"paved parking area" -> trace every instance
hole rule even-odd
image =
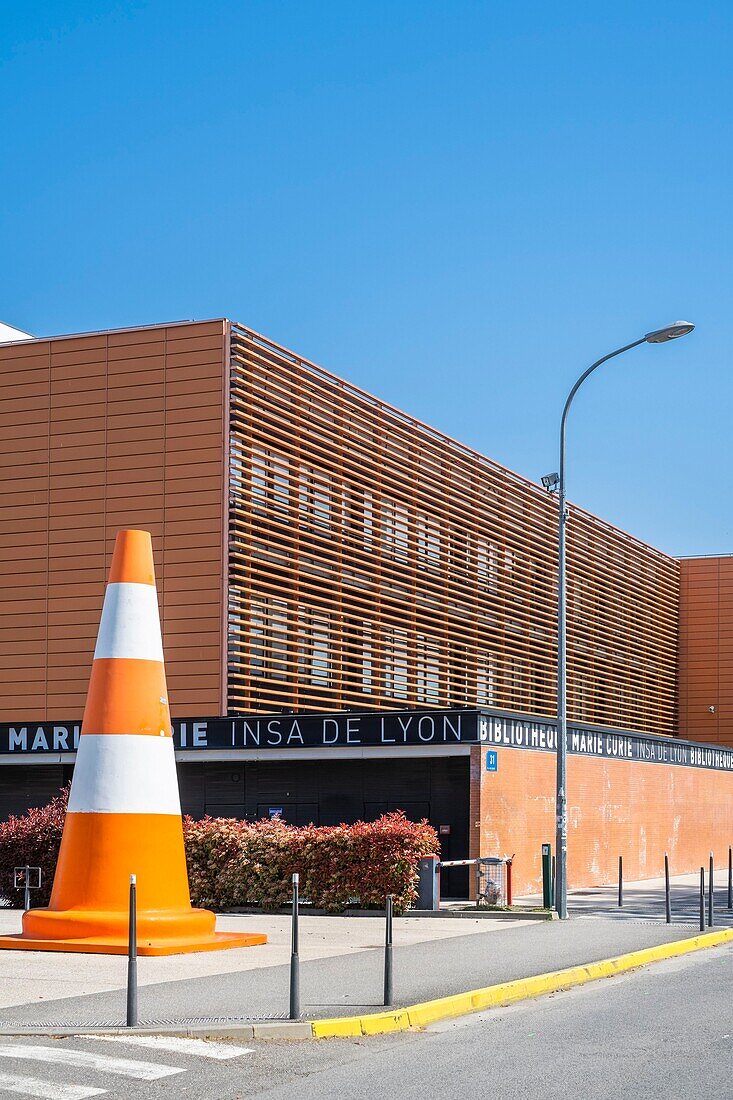
[[[663,877],[629,883],[623,883],[623,908],[618,908],[618,883],[570,891],[568,897],[568,910],[572,917],[600,917],[606,919],[630,921],[647,920],[665,922],[665,885]],[[699,872],[671,878],[670,887],[672,920],[676,923],[681,922],[699,927],[699,890],[700,876]],[[733,925],[733,910],[727,909],[728,891],[728,863],[713,870],[714,920],[716,926],[725,927]],[[518,904],[540,905],[542,900],[539,895],[515,899]],[[705,867],[705,911],[707,915],[709,881],[707,861]]]

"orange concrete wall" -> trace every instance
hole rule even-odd
[[[712,849],[718,866],[727,863],[727,847],[733,843],[733,773],[696,768],[587,757],[568,756],[568,881],[570,889],[614,882],[617,878],[619,854],[623,856],[625,880],[631,881],[663,875],[665,850],[669,853],[672,875],[693,871],[706,864]],[[550,842],[555,852],[555,757],[553,753],[498,747],[498,772],[485,771],[485,749],[472,750],[482,767],[480,802],[472,798],[472,808],[477,809],[482,855],[514,854],[514,894],[541,892],[541,844]],[[472,778],[476,773],[476,763],[472,760]]]
[[[678,723],[680,737],[718,744],[733,745],[733,556],[681,559],[679,646]]]

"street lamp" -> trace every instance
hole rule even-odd
[[[565,441],[567,417],[574,397],[581,385],[596,368],[607,361],[643,343],[665,343],[690,333],[695,328],[691,322],[678,321],[671,325],[648,333],[641,338],[610,353],[594,362],[578,379],[568,395],[562,414],[560,429],[560,463],[559,474],[546,475],[541,481],[549,492],[558,492],[559,519],[558,574],[557,748],[556,809],[556,866],[555,905],[560,919],[567,919],[567,708],[566,703],[567,681],[566,606],[566,538],[565,531],[567,519],[565,477]]]

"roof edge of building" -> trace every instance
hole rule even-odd
[[[32,343],[50,341],[77,339],[86,337],[160,329],[186,326],[196,324],[229,323],[229,319],[223,316],[183,319],[175,321],[115,327],[95,330],[89,330],[64,333],[30,336],[23,339],[3,341],[3,346],[9,346]]]
[[[723,552],[725,553],[713,554],[697,554],[675,555],[676,559],[680,561],[709,560],[712,560],[728,558],[733,558],[733,552]]]

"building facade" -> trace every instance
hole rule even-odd
[[[44,801],[71,773],[74,736],[83,708],[106,574],[116,533],[121,527],[143,527],[153,534],[170,699],[177,728],[180,787],[187,811],[253,817],[279,811],[288,821],[334,823],[397,808],[439,824],[446,857],[458,858],[510,834],[522,816],[486,806],[480,720],[550,732],[555,706],[557,501],[543,489],[239,324],[223,319],[0,343],[2,483],[0,670],[0,793],[0,815]],[[677,735],[731,746],[730,559],[677,561],[572,505],[568,533],[569,720],[580,738],[633,736],[642,747],[621,766],[646,768],[653,746]],[[548,768],[550,747],[502,743],[496,753],[542,752],[538,775]],[[520,790],[513,797],[551,805],[554,787]],[[292,735],[292,717],[319,733]],[[710,769],[730,780],[723,757]]]
[[[0,345],[3,444],[3,655],[0,718],[48,719],[82,712],[100,594],[116,530],[133,525],[151,530],[156,552],[171,696],[178,715],[379,708],[485,706],[550,717],[555,710],[556,501],[542,489],[237,324],[215,321]],[[568,623],[571,719],[662,734],[674,734],[680,563],[574,507],[569,532]]]

